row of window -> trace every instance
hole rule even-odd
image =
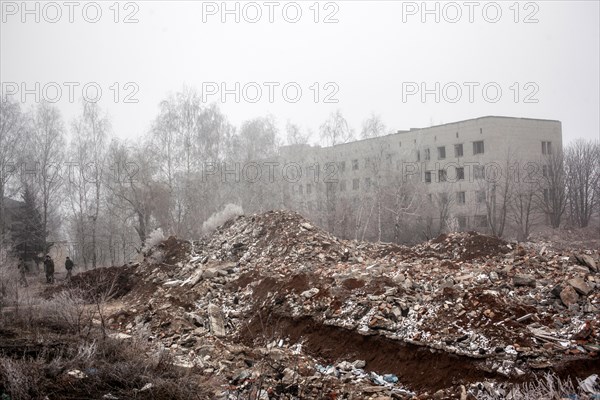
[[[477,141],[473,143],[473,154],[475,155],[484,153],[484,141]],[[458,158],[464,156],[464,151],[463,144],[454,144],[454,155]],[[438,160],[446,159],[446,146],[439,146],[437,149],[437,156]],[[351,162],[351,169],[354,171],[360,170],[359,159],[353,159]],[[337,165],[339,172],[344,172],[346,168],[346,161],[340,161]],[[431,158],[431,152],[429,148],[424,150],[424,160],[428,162]],[[421,162],[421,152],[417,149],[416,154],[417,161]],[[365,159],[365,167],[369,166],[371,160],[368,158]],[[391,162],[392,154],[387,154],[387,160]]]
[[[488,228],[488,222],[487,215],[473,215],[473,227],[480,228]],[[467,216],[455,216],[458,224],[458,230],[466,230],[468,227],[468,220]],[[433,217],[427,217],[427,224],[431,226],[433,223]]]
[[[488,227],[488,220],[487,215],[483,214],[484,215],[476,215],[469,217],[463,215],[459,215],[455,216],[458,230],[463,231],[469,228],[469,218],[472,218],[471,224],[471,228],[482,228],[484,229]],[[310,211],[321,211],[328,208],[328,206],[325,202],[317,201],[308,201],[306,204],[307,209]],[[433,225],[433,217],[429,216],[425,217],[426,223],[431,226]],[[354,203],[355,208],[357,206],[356,201]]]
[[[465,191],[459,191],[455,193],[456,204],[461,205],[466,204],[467,196]],[[477,203],[481,204],[485,203],[486,199],[485,191],[476,191],[475,194]],[[361,184],[360,179],[356,178],[352,180],[352,190],[355,191],[360,190]],[[371,178],[365,178],[363,189],[367,191],[373,187]],[[347,184],[345,180],[341,180],[339,183],[339,191],[344,193],[347,189]],[[449,200],[448,193],[439,193],[439,198],[442,203],[447,203]],[[306,184],[306,195],[311,195],[313,188],[312,184]],[[299,184],[298,189],[300,195],[304,195],[304,186]],[[430,202],[433,202],[433,195],[428,193],[428,198]],[[543,195],[547,198],[549,195],[546,190]]]
[[[473,155],[483,154],[485,150],[484,145],[484,141],[474,141],[473,144]],[[464,156],[464,150],[462,142],[461,144],[454,144],[454,156],[457,158]],[[442,160],[446,159],[446,146],[438,146],[437,149],[437,159]],[[431,149],[427,148],[424,151],[424,161],[428,161],[431,160]],[[420,162],[421,160],[421,152],[417,149],[416,154],[417,161]]]
[[[465,191],[459,191],[455,193],[456,199],[456,204],[462,205],[466,204],[466,199],[467,199]],[[486,196],[485,191],[476,191],[475,194],[477,203],[481,204],[486,202]],[[450,199],[449,198],[448,193],[439,193],[438,195],[441,203],[448,203]],[[434,202],[433,194],[428,194],[428,198],[430,202]]]
[[[473,168],[474,179],[480,180],[485,178],[485,166],[481,165],[475,165]],[[453,182],[465,180],[465,172],[464,167],[457,167],[455,170],[455,175],[453,179]],[[437,171],[437,182],[443,183],[448,181],[447,169],[441,169]],[[425,183],[432,183],[432,179],[434,171],[425,171],[424,180],[425,178]],[[356,178],[352,180],[352,190],[360,190],[360,178]],[[346,191],[346,180],[339,180],[339,191]],[[364,179],[365,181],[365,189],[370,189],[372,185],[372,180],[368,177]],[[309,195],[313,193],[313,184],[309,183],[306,186],[306,194]],[[304,185],[300,184],[298,187],[298,192],[300,195],[304,195]]]
[[[484,154],[485,151],[484,140],[472,142],[473,148],[473,155]],[[542,141],[542,154],[547,155],[552,154],[552,143],[549,141]],[[454,145],[454,157],[459,158],[464,156],[464,147],[462,143]],[[439,146],[437,149],[437,159],[442,160],[446,159],[446,146]],[[423,152],[423,157],[424,161],[431,161],[431,149],[427,148]],[[354,172],[360,169],[358,158],[351,161],[351,167]],[[346,168],[346,161],[341,161],[337,164],[339,172],[344,172]],[[416,149],[416,161],[421,162],[421,151]],[[365,167],[368,167],[370,163],[370,158],[365,158]],[[391,154],[387,154],[388,161],[391,161]]]
[[[480,180],[485,178],[485,166],[481,165],[473,165],[473,173],[474,179]],[[465,179],[465,172],[464,167],[455,167],[455,176],[453,181],[461,181]],[[438,182],[445,182],[448,180],[447,169],[441,169],[437,171],[437,176]],[[436,171],[425,171],[425,183],[432,183],[432,174]]]
[[[300,184],[298,187],[298,195],[304,195],[304,189],[306,186],[306,194],[308,195],[312,194],[313,190],[313,184],[309,183],[305,185]],[[360,179],[357,178],[352,180],[352,190],[360,190]],[[347,185],[346,180],[339,180],[339,191],[343,192],[347,190]],[[372,182],[371,178],[365,178],[364,186],[365,190],[369,190],[372,186]],[[333,183],[327,183],[329,191],[330,189],[331,191]]]

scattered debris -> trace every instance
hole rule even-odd
[[[147,252],[145,261],[129,268],[133,284],[121,299],[127,306],[127,313],[115,313],[109,320],[110,328],[160,344],[176,358],[181,366],[224,381],[213,398],[287,398],[318,399],[369,398],[472,398],[479,392],[495,393],[501,390],[497,383],[521,382],[545,371],[582,378],[597,370],[600,351],[600,277],[594,274],[598,252],[572,254],[541,243],[512,243],[472,232],[445,234],[429,242],[410,247],[391,244],[354,242],[335,238],[292,212],[271,212],[232,219],[199,241],[187,242],[171,237]],[[151,253],[161,251],[164,262],[156,263]]]

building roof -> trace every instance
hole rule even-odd
[[[326,149],[346,145],[353,144],[359,142],[364,142],[397,135],[404,135],[407,133],[415,133],[421,130],[429,129],[476,121],[484,119],[499,118],[513,120],[538,121],[560,123],[562,122],[558,120],[540,119],[520,117],[498,116],[489,115],[470,119],[446,123],[438,125],[434,125],[429,127],[419,128],[412,128],[409,130],[400,130],[396,132],[384,135],[378,137],[354,140],[349,142],[336,144],[332,146],[326,146],[320,148]]]

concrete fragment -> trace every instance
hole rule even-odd
[[[560,294],[560,298],[563,304],[568,307],[571,305],[577,304],[579,297],[576,291],[575,290],[572,286],[567,286],[566,288],[562,290]]]
[[[217,337],[226,337],[226,332],[223,317],[221,311],[217,305],[211,303],[208,307],[208,311],[209,319],[210,329],[213,335]]]
[[[302,223],[301,222],[301,227],[309,231],[310,231],[314,228],[313,227],[310,223],[306,222]]]
[[[309,299],[313,297],[319,293],[319,289],[317,288],[313,288],[311,289],[310,289],[301,293],[301,296],[305,298],[305,299]]]
[[[218,274],[218,270],[211,268],[204,270],[202,274],[202,279],[211,279],[217,276]]]
[[[285,368],[283,372],[282,383],[285,385],[290,385],[294,383],[298,378],[298,374],[293,370],[289,368]]]
[[[592,289],[581,277],[577,277],[568,281],[569,285],[570,285],[580,294],[586,296],[590,293]]]
[[[586,254],[581,254],[579,255],[575,255],[576,259],[583,265],[585,265],[591,270],[595,272],[599,271],[598,270],[597,265],[594,259],[590,256]]]
[[[112,333],[108,335],[109,337],[120,340],[125,340],[133,338],[131,337],[133,336],[124,333],[118,332],[114,333]]]
[[[203,279],[203,271],[199,270],[200,271],[197,271],[193,274],[187,280],[182,283],[182,286],[187,285],[194,287],[192,286],[194,286]]]
[[[163,285],[167,287],[171,287],[182,286],[180,285],[184,282],[181,280],[172,280],[165,282]]]

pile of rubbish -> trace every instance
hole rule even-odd
[[[110,317],[109,325],[125,339],[133,335],[155,343],[171,353],[179,366],[215,378],[214,398],[223,399],[406,399],[410,398],[471,399],[484,392],[494,393],[550,372],[562,378],[585,379],[600,371],[600,282],[598,250],[557,251],[539,243],[512,243],[473,232],[449,233],[415,247],[341,240],[323,231],[295,213],[282,211],[234,218],[200,241],[183,241],[172,237],[149,250],[142,262],[125,266],[131,274],[127,293],[120,298],[124,306]],[[589,393],[595,394],[593,378]]]

